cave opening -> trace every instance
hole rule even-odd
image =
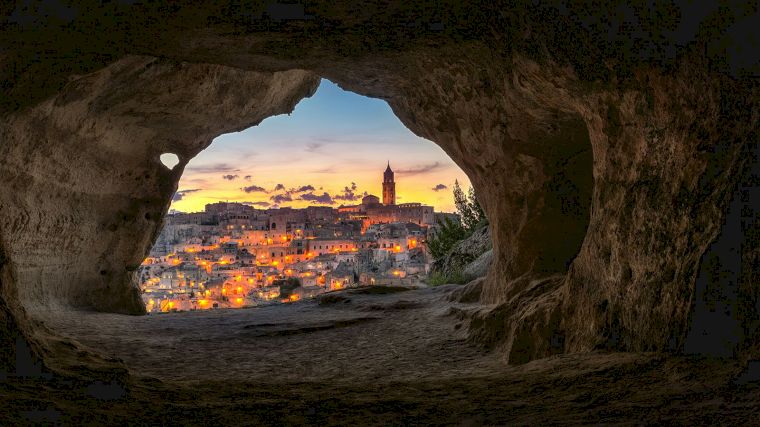
[[[434,284],[464,280],[461,270],[445,275],[431,269],[442,248],[433,253],[426,247],[447,219],[459,229],[484,229],[488,222],[470,187],[467,175],[435,144],[408,131],[384,101],[345,91],[324,78],[313,96],[300,101],[291,113],[268,118],[254,127],[220,136],[186,164],[163,224],[149,253],[135,274],[147,313],[249,307],[278,302],[287,303],[341,289],[372,285],[427,287],[432,273]],[[461,220],[452,192],[455,188],[472,207]],[[174,153],[161,154],[161,160],[170,170],[180,161]],[[487,264],[468,274],[470,280],[487,272]],[[481,252],[491,243],[485,235]],[[482,253],[467,253],[475,259]]]

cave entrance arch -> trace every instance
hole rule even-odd
[[[314,95],[301,101],[291,113],[268,118],[254,127],[214,138],[210,146],[199,153],[185,166],[162,230],[136,276],[148,313],[217,308],[238,308],[275,301],[289,302],[323,292],[363,284],[425,284],[433,260],[424,248],[430,230],[435,229],[442,213],[456,212],[452,190],[457,182],[467,192],[470,180],[436,144],[409,133],[385,102],[344,91],[324,78]],[[480,247],[462,254],[460,270],[488,249],[487,232]],[[470,279],[482,276],[487,264],[468,274]],[[381,204],[379,196],[389,184],[392,192]],[[372,252],[381,248],[390,253],[386,258]],[[290,290],[296,280],[303,285]]]

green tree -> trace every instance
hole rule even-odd
[[[471,212],[476,221],[474,225],[475,227],[484,222],[488,223],[487,222],[487,218],[484,211],[478,201],[475,194],[474,188],[470,187],[468,191],[468,204]]]
[[[460,222],[451,220],[447,216],[443,221],[439,221],[439,228],[436,232],[427,242],[427,247],[434,259],[439,259],[446,255],[455,244],[466,237],[468,233]]]
[[[467,194],[462,190],[457,180],[455,182],[453,192],[455,204],[458,214],[459,214],[462,225],[466,231],[471,232],[475,230],[481,223],[486,220],[486,216],[475,195],[474,187],[469,187]]]

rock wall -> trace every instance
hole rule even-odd
[[[38,316],[55,309],[77,307],[136,314],[143,310],[131,277],[155,236],[185,164],[217,135],[251,126],[272,115],[290,111],[298,100],[314,92],[320,75],[360,94],[385,99],[408,129],[439,144],[469,176],[492,225],[493,261],[489,275],[477,284],[483,309],[470,324],[474,341],[497,348],[515,363],[562,352],[583,352],[601,348],[635,351],[683,349],[691,324],[700,259],[720,233],[730,202],[750,169],[750,145],[756,141],[760,98],[757,81],[729,73],[726,53],[714,47],[735,16],[722,8],[705,17],[691,40],[668,40],[658,28],[673,26],[680,9],[640,10],[637,23],[616,22],[614,3],[592,10],[529,4],[518,7],[487,3],[468,5],[451,1],[421,9],[401,2],[361,7],[312,1],[301,16],[285,16],[268,6],[213,3],[171,8],[115,3],[55,20],[40,13],[37,20],[4,21],[8,31],[0,58],[3,94],[0,130],[0,241],[12,279],[2,278],[7,335],[34,329],[19,308]],[[757,287],[751,273],[757,241],[750,238],[742,253],[742,290],[733,297],[743,308],[731,316],[749,332]],[[157,159],[165,151],[179,155],[181,164],[169,171]],[[753,346],[745,337],[728,343],[728,352]],[[615,32],[622,28],[640,28],[637,38]]]

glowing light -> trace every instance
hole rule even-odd
[[[296,301],[300,298],[298,294],[292,294],[289,296],[289,300],[292,301]]]
[[[238,304],[242,304],[243,302],[243,298],[236,298],[235,301]]]

